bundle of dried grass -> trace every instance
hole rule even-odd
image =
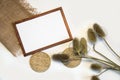
[[[28,3],[25,4],[25,0],[0,0],[0,40],[11,53],[15,56],[19,53],[21,54],[21,52],[22,54],[21,49],[19,45],[18,41],[16,37],[15,31],[12,24],[13,23],[19,20],[21,20],[25,18],[27,18],[31,16],[32,16],[35,11],[35,9],[34,9],[28,5]],[[24,5],[26,6],[23,6]]]

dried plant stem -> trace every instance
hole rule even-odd
[[[120,59],[120,57],[112,48],[108,43],[104,37],[103,39],[105,43],[106,43],[109,48],[109,50],[110,48],[112,52]]]
[[[104,70],[97,75],[98,76],[99,76],[105,72],[109,70],[107,69]]]
[[[99,59],[94,57],[89,56],[87,57],[82,57],[85,58],[92,59],[101,63],[105,64],[109,66],[112,66],[113,67],[111,63],[107,61]]]
[[[93,50],[98,54],[107,60],[111,62],[109,63],[112,63],[114,66],[119,67],[120,67],[119,65],[118,65],[114,62],[99,52],[95,49],[95,44],[93,44]]]
[[[106,65],[110,67],[108,68],[114,70],[119,70],[120,72],[120,67],[115,66],[111,63],[107,61],[103,60],[90,56],[84,56],[80,57],[76,57],[71,59],[69,59],[69,61],[74,60],[78,60],[82,58],[91,59],[101,63]]]
[[[83,57],[84,58],[91,59],[101,63],[106,65],[109,66],[109,69],[118,70],[120,70],[120,67],[118,67],[107,61],[96,58],[91,56],[89,56],[85,57],[87,56]]]

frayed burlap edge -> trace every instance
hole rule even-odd
[[[32,14],[36,15],[37,14],[39,13],[37,11],[35,7],[34,9],[31,4],[26,0],[19,0],[20,5],[22,5],[26,10]]]

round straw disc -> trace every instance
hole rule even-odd
[[[38,52],[34,54],[33,54],[30,59],[30,65],[33,70],[37,72],[42,72],[46,71],[49,67],[51,62],[49,55],[43,52]]]
[[[67,62],[63,62],[64,65],[70,68],[72,68],[76,67],[80,64],[81,60],[81,59],[77,60],[72,60],[66,63]],[[64,50],[63,53],[64,54],[66,54],[70,56],[70,60],[71,59],[74,57],[73,48],[68,48]]]

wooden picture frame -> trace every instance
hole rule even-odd
[[[51,10],[34,16],[30,18],[25,19],[20,21],[18,21],[14,23],[15,29],[17,36],[18,39],[20,43],[24,56],[25,56],[36,53],[36,52],[44,50],[54,46],[56,46],[72,40],[73,39],[67,22],[63,11],[62,8],[63,7],[59,7],[55,9],[53,9]]]

